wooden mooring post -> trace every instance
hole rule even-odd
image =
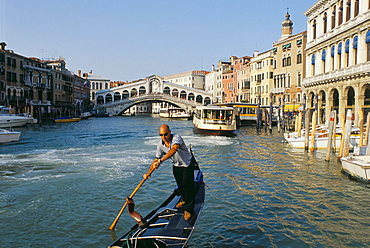
[[[343,146],[341,143],[342,147],[342,151],[339,157],[337,158],[345,157],[349,155],[349,151],[350,139],[352,123],[352,113],[351,109],[348,109],[347,112],[345,124],[343,129],[342,130],[342,134]]]
[[[313,152],[316,148],[315,140],[316,132],[316,119],[317,113],[315,110],[312,115],[312,121],[311,119],[312,125],[310,145],[310,151]]]
[[[331,111],[330,115],[329,126],[328,143],[327,151],[326,156],[325,162],[326,161],[330,161],[330,155],[332,147],[333,141],[333,132],[335,136],[335,134],[334,132],[336,124],[336,111]],[[335,140],[334,141],[335,143]]]
[[[310,118],[310,110],[308,109],[306,109],[305,116],[305,134],[304,145],[306,152],[309,148],[309,140]]]

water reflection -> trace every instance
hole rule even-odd
[[[187,144],[192,144],[194,151],[204,173],[207,185],[205,206],[190,243],[191,247],[366,247],[370,241],[368,235],[369,221],[370,191],[364,184],[350,180],[342,173],[334,155],[329,163],[325,162],[325,150],[311,153],[293,149],[281,142],[283,134],[263,132],[257,136],[255,128],[241,128],[234,138],[193,135],[191,122],[166,120],[147,117],[131,118],[109,118],[93,119],[65,125],[53,124],[21,128],[23,133],[21,142],[0,147],[0,226],[4,243],[10,246],[43,247],[53,238],[55,247],[85,246],[94,247],[105,247],[112,242],[108,228],[124,202],[124,198],[132,192],[153,159],[158,139],[158,126],[168,122],[173,132],[180,133]],[[144,215],[159,205],[175,186],[170,163],[164,163],[142,187],[135,196],[136,210]],[[134,223],[125,212],[117,225],[116,235],[121,235]]]

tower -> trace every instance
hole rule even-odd
[[[282,35],[280,39],[281,40],[283,40],[291,36],[293,31],[293,23],[290,19],[290,15],[287,10],[287,14],[285,16],[286,19],[282,22]]]

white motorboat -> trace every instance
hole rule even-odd
[[[21,133],[22,132],[14,131],[10,130],[0,129],[0,143],[4,143],[16,141],[20,141],[19,140]]]
[[[25,116],[21,116],[13,114],[12,113],[12,109],[10,108],[0,107],[0,128],[4,128],[13,127],[22,126],[28,123],[32,123],[33,122],[33,118]]]
[[[163,118],[184,118],[189,119],[191,118],[191,114],[185,111],[184,109],[180,108],[161,108],[160,111],[159,116]]]
[[[305,148],[305,135],[303,130],[299,136],[297,132],[284,133],[285,140],[288,144],[294,148]],[[328,140],[329,132],[327,127],[320,127],[316,129],[315,136],[315,149],[326,149],[328,146]],[[352,127],[351,131],[350,142],[350,148],[358,144],[359,144],[360,134],[360,129]],[[335,143],[333,145],[337,150],[340,146],[342,132],[340,128],[337,128],[334,139],[335,139]],[[312,136],[310,131],[309,140],[309,145],[311,145]]]
[[[353,156],[343,157],[339,160],[341,160],[342,167],[342,171],[347,174],[351,177],[365,182],[368,183],[370,182],[370,156],[366,155],[363,155],[359,156]]]
[[[193,128],[194,133],[201,134],[215,135],[224,136],[235,136],[236,124],[235,109],[231,107],[209,106],[205,106],[201,107],[196,107],[195,114],[193,118],[194,130]]]

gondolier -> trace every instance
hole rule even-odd
[[[157,148],[156,157],[153,161],[147,173],[143,175],[144,179],[148,179],[150,174],[149,172],[153,169],[157,169],[161,163],[170,158],[172,159],[173,165],[173,172],[178,188],[179,194],[180,192],[182,196],[182,200],[176,205],[176,208],[180,208],[184,207],[184,219],[189,220],[192,215],[194,207],[194,172],[195,160],[191,158],[193,157],[182,138],[179,134],[172,134],[170,129],[168,125],[162,125],[159,129],[159,135],[161,136],[161,140],[158,144]]]

